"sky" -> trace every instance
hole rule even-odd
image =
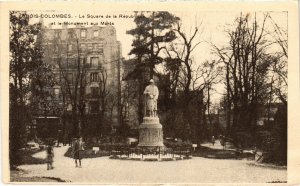
[[[185,12],[183,11],[180,12],[169,12],[181,18],[182,28],[187,35],[190,37],[196,26],[201,30],[201,33],[194,39],[195,43],[201,42],[193,52],[192,57],[196,62],[195,69],[198,64],[208,60],[218,59],[212,52],[211,42],[221,47],[228,43],[228,39],[224,30],[232,25],[236,17],[240,15],[240,11],[235,12],[217,11]],[[66,21],[71,22],[87,22],[91,27],[90,23],[100,24],[102,22],[107,22],[112,24],[116,29],[117,40],[121,41],[122,49],[122,55],[126,60],[135,57],[128,55],[132,47],[133,36],[126,34],[126,31],[135,28],[134,17],[134,12],[101,12],[97,11],[89,12],[83,12],[78,13],[74,12],[59,12],[55,11],[39,12],[35,11],[33,12],[26,12],[32,16],[31,23],[37,22],[40,18],[36,17],[43,15],[43,20],[46,27],[49,23]],[[268,12],[276,23],[281,27],[287,30],[287,12]],[[220,84],[216,86],[217,92],[213,93],[212,98],[213,102],[218,102],[224,90],[223,85]],[[63,14],[72,18],[51,18],[55,14]],[[257,12],[257,16],[258,22],[261,21],[261,17],[265,12]],[[272,25],[268,22],[265,27],[268,29],[272,29]],[[254,12],[243,12],[243,14],[249,13],[254,17]],[[54,28],[59,28],[62,26],[51,26]]]

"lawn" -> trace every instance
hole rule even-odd
[[[58,178],[46,177],[28,177],[24,176],[27,174],[23,171],[19,170],[12,170],[14,171],[10,171],[10,182],[64,182],[64,181]]]
[[[247,153],[237,154],[236,151],[232,150],[215,149],[202,146],[199,147],[195,149],[197,150],[193,151],[192,152],[192,156],[197,157],[211,158],[220,159],[236,159],[251,158],[253,155],[249,153]]]
[[[20,163],[21,165],[26,164],[44,164],[46,163],[46,159],[44,159],[32,157],[33,154],[44,151],[45,150],[37,149],[26,149],[24,150],[20,150],[21,158]]]

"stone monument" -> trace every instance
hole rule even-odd
[[[163,141],[163,135],[162,126],[159,122],[159,119],[157,115],[157,101],[159,93],[158,89],[156,85],[154,85],[154,81],[152,78],[149,85],[145,88],[144,94],[145,98],[144,114],[143,121],[139,127],[139,142],[138,146],[143,147],[162,147],[164,146]]]

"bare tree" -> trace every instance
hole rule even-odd
[[[82,129],[84,128],[85,120],[85,108],[86,102],[85,98],[86,90],[85,92],[87,80],[86,78],[87,76],[87,66],[85,58],[82,57],[80,47],[79,40],[75,32],[69,32],[69,38],[71,43],[63,43],[59,37],[55,40],[55,49],[57,53],[58,58],[57,59],[57,63],[59,70],[61,78],[61,87],[63,98],[63,104],[68,107],[68,104],[71,104],[71,110],[73,129],[73,135],[78,136],[76,135],[82,136]],[[75,52],[70,54],[69,50],[75,45]],[[65,109],[64,110],[63,114],[66,114]],[[66,53],[66,55],[63,54],[64,50]]]
[[[227,111],[232,114],[232,126],[234,132],[243,131],[249,131],[253,134],[258,116],[258,110],[259,106],[264,105],[267,99],[267,94],[265,93],[269,87],[268,84],[269,79],[268,75],[270,67],[273,62],[272,57],[268,50],[272,44],[266,36],[265,24],[269,14],[263,14],[260,22],[258,24],[256,12],[252,18],[250,14],[243,15],[241,12],[241,15],[236,18],[234,28],[226,31],[229,38],[228,46],[221,48],[213,45],[214,50],[222,63],[223,63],[226,70],[225,79],[225,83],[227,94]],[[228,116],[227,124],[229,127],[230,118]]]
[[[271,37],[274,38],[275,41],[274,41],[277,46],[279,46],[281,50],[276,52],[275,56],[273,57],[273,61],[272,70],[274,73],[274,77],[272,77],[272,82],[273,80],[276,85],[276,87],[274,87],[274,91],[277,97],[286,105],[287,105],[287,88],[288,84],[287,77],[287,70],[288,64],[287,66],[288,56],[288,37],[287,30],[282,27],[279,26],[273,19],[269,13],[269,19],[273,27],[274,31],[270,33]]]
[[[206,121],[203,116],[205,116],[205,106],[203,102],[204,90],[207,89],[208,97],[210,96],[210,91],[212,87],[217,81],[220,71],[216,61],[207,61],[198,65],[193,63],[194,62],[192,53],[203,41],[196,41],[199,37],[203,31],[201,23],[199,27],[195,27],[190,37],[183,31],[181,23],[178,23],[176,28],[173,31],[179,35],[180,44],[172,44],[169,49],[166,50],[166,52],[169,57],[167,61],[167,67],[169,71],[171,78],[171,93],[182,90],[182,94],[178,103],[176,103],[178,107],[182,108],[183,116],[183,128],[190,128],[194,140],[198,140],[200,134],[206,126],[205,127],[201,126],[202,124],[206,125]],[[194,120],[191,116],[191,105],[192,101],[199,101],[199,109],[200,113],[196,113],[202,121],[198,120]]]
[[[122,87],[121,96],[121,105],[120,103],[121,109],[120,107],[121,115],[121,125],[120,132],[121,136],[125,137],[128,134],[130,125],[131,126],[134,126],[134,123],[129,123],[132,122],[137,118],[131,118],[134,117],[132,114],[137,113],[138,104],[138,100],[135,99],[138,97],[138,88],[137,90],[138,81],[132,80],[125,82],[124,83]]]
[[[108,74],[106,69],[102,68],[98,74],[99,78],[98,79],[98,83],[99,87],[98,88],[97,95],[99,99],[100,107],[99,113],[100,119],[97,123],[97,130],[99,134],[103,134],[104,132],[104,128],[105,128],[104,124],[108,122],[108,123],[112,123],[113,116],[114,112],[113,112],[117,105],[117,101],[115,93],[110,88],[108,84]]]

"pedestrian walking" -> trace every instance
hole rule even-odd
[[[69,133],[67,138],[69,146],[73,145],[72,144],[71,139],[71,134]]]
[[[79,167],[81,168],[81,161],[82,157],[81,154],[83,149],[84,151],[83,145],[82,138],[78,138],[80,139],[76,139],[73,144],[73,157],[75,161],[75,167]],[[79,162],[79,166],[78,165]]]
[[[65,138],[67,138],[65,134],[63,137],[63,146],[66,146],[66,143],[67,139]]]
[[[212,136],[212,143],[213,147],[215,143],[215,138],[216,137]]]
[[[53,161],[54,153],[53,148],[51,143],[49,143],[46,150],[47,154],[47,170],[53,169],[54,168],[53,165]]]
[[[57,147],[59,147],[59,143],[60,144],[62,140],[61,139],[61,130],[58,130],[57,143]]]
[[[226,137],[225,136],[221,136],[220,140],[220,144],[223,146],[223,150],[227,149],[226,148]]]

